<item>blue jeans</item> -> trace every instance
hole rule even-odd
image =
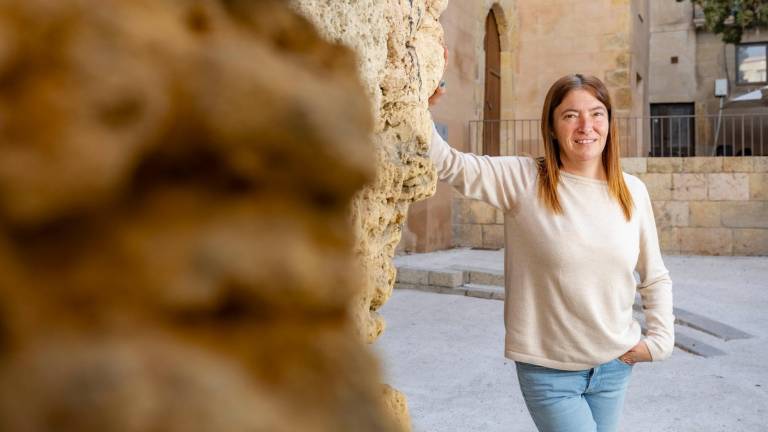
[[[558,370],[516,361],[518,381],[529,412],[540,432],[617,432],[626,391],[633,367],[617,359],[586,370],[576,371]]]

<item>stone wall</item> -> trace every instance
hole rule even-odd
[[[342,45],[323,40],[310,23],[278,0],[247,1],[185,0],[0,0],[0,302],[0,431],[155,431],[211,432],[216,431],[404,431],[408,425],[390,415],[400,400],[392,396],[384,400],[376,361],[360,336],[360,316],[369,317],[366,334],[379,334],[381,326],[371,315],[387,297],[395,274],[385,258],[392,252],[407,202],[428,194],[433,184],[422,155],[427,146],[426,97],[440,75],[438,2],[392,2],[380,47],[393,47],[372,57],[382,68],[379,99],[371,96],[371,82],[360,82],[360,70],[379,72]],[[372,11],[349,9],[364,18],[381,9],[371,1]],[[355,206],[355,227],[350,222],[350,206]],[[370,279],[360,271],[361,259]]]
[[[709,255],[768,255],[768,157],[695,157],[691,158],[623,158],[622,164],[625,171],[639,177],[646,184],[652,200],[662,251],[666,254]],[[480,201],[468,199],[454,191],[453,212],[454,246],[496,249],[503,247],[503,213]]]
[[[378,311],[391,295],[394,284],[396,270],[392,262],[396,247],[401,240],[402,228],[410,204],[433,195],[436,185],[434,168],[426,155],[432,132],[427,102],[443,75],[443,30],[438,20],[448,0],[369,0],[358,2],[320,2],[313,0],[291,0],[293,7],[312,21],[328,39],[350,46],[358,56],[358,69],[373,108],[370,112],[374,125],[371,137],[375,147],[376,173],[374,182],[358,193],[352,203],[352,223],[356,232],[355,253],[366,277],[355,303],[353,312],[364,341],[373,342],[384,330],[385,324]],[[410,428],[405,396],[387,386],[384,391],[388,402],[404,429]]]
[[[628,158],[622,160],[625,171],[635,174],[645,182],[653,202],[657,226],[663,251],[669,254],[704,255],[768,255],[768,157],[693,157],[689,158]]]

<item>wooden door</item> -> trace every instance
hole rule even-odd
[[[486,30],[484,43],[486,63],[485,68],[485,82],[483,136],[483,154],[492,155],[500,155],[500,121],[501,111],[500,107],[501,99],[500,50],[500,39],[495,13],[491,10],[488,14],[486,20]]]

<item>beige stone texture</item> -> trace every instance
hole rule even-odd
[[[754,167],[754,171],[757,172],[768,172],[768,156],[754,156],[753,158],[752,156]]]
[[[720,202],[716,201],[690,201],[689,204],[690,215],[689,224],[692,227],[721,227],[721,215]]]
[[[647,173],[637,175],[644,182],[652,200],[672,200],[672,174],[666,174]]]
[[[647,159],[647,171],[650,173],[673,173],[682,172],[683,162],[681,157],[651,157]]]
[[[747,202],[721,202],[722,212],[722,225],[726,227],[739,228],[768,228],[768,201],[751,201]]]
[[[733,250],[734,255],[768,256],[768,229],[734,229]]]
[[[659,241],[662,253],[667,254],[680,254],[680,240],[679,229],[676,227],[658,227]]]
[[[733,237],[732,230],[725,228],[678,228],[680,239],[680,252],[684,254],[725,255],[731,255],[733,250]]]
[[[749,185],[750,199],[755,200],[768,200],[768,173],[754,173],[749,175]]]
[[[749,200],[750,196],[749,185],[749,175],[745,173],[716,173],[712,174],[707,174],[708,188],[708,196],[710,200],[718,201],[721,200]]]
[[[493,249],[500,249],[504,247],[504,225],[494,225],[482,225],[483,245],[484,248]]]
[[[688,173],[715,173],[723,171],[723,158],[719,157],[687,157],[683,159],[683,172]]]
[[[683,227],[689,225],[689,206],[687,201],[653,201],[652,204],[657,227]]]
[[[752,172],[754,169],[754,161],[753,157],[723,157],[723,172]]]
[[[503,211],[501,210],[497,210],[496,213],[496,219],[495,223],[498,224],[504,224],[505,222],[505,215]]]
[[[686,174],[672,174],[673,193],[672,194],[674,200],[707,200],[707,174]]]
[[[384,324],[377,311],[391,295],[395,272],[392,258],[401,239],[401,228],[410,204],[431,196],[436,189],[436,175],[427,154],[432,132],[427,100],[439,83],[444,71],[443,47],[443,31],[438,18],[447,5],[448,0],[414,0],[407,3],[401,0],[364,0],[353,5],[343,2],[322,2],[314,0],[290,0],[294,7],[314,22],[329,39],[341,42],[353,48],[359,59],[359,71],[373,105],[374,132],[372,136],[376,149],[376,180],[359,193],[352,205],[352,216],[358,235],[355,249],[368,280],[359,297],[356,315],[363,337],[371,343],[383,332]]]
[[[455,245],[462,247],[483,247],[483,242],[482,225],[462,224],[453,224],[453,236]]]
[[[355,56],[348,48],[321,39],[311,24],[278,1],[10,0],[1,2],[0,116],[3,120],[0,166],[0,316],[3,349],[0,353],[0,430],[25,432],[154,431],[304,431],[313,432],[404,431],[386,408],[379,370],[353,316],[363,279],[353,247],[360,244],[350,223],[349,207],[363,184],[397,176],[375,176],[383,161],[370,139],[374,128],[369,98],[358,76]],[[402,182],[393,186],[410,197],[429,192],[414,187],[422,181],[414,179],[405,192]],[[383,228],[396,232],[384,208],[370,213],[384,218]],[[376,277],[395,277],[380,266]],[[388,404],[403,398],[389,395]],[[429,75],[418,82],[435,82]]]
[[[647,172],[647,162],[648,158],[640,157],[632,157],[626,158],[626,157],[621,159],[621,164],[623,171],[632,174],[642,174]]]
[[[491,224],[496,222],[496,209],[492,206],[482,201],[467,199],[462,199],[457,206],[459,211],[456,215],[456,223],[473,224]]]

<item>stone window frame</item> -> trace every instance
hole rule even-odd
[[[741,80],[739,72],[740,61],[739,54],[739,49],[743,47],[754,46],[763,46],[765,50],[766,56],[764,60],[767,70],[768,68],[768,41],[759,41],[755,42],[747,42],[735,44],[735,53],[734,57],[735,61],[735,81],[736,85],[744,86],[759,85],[763,85],[768,84],[768,77],[766,80],[757,82],[750,82]]]

